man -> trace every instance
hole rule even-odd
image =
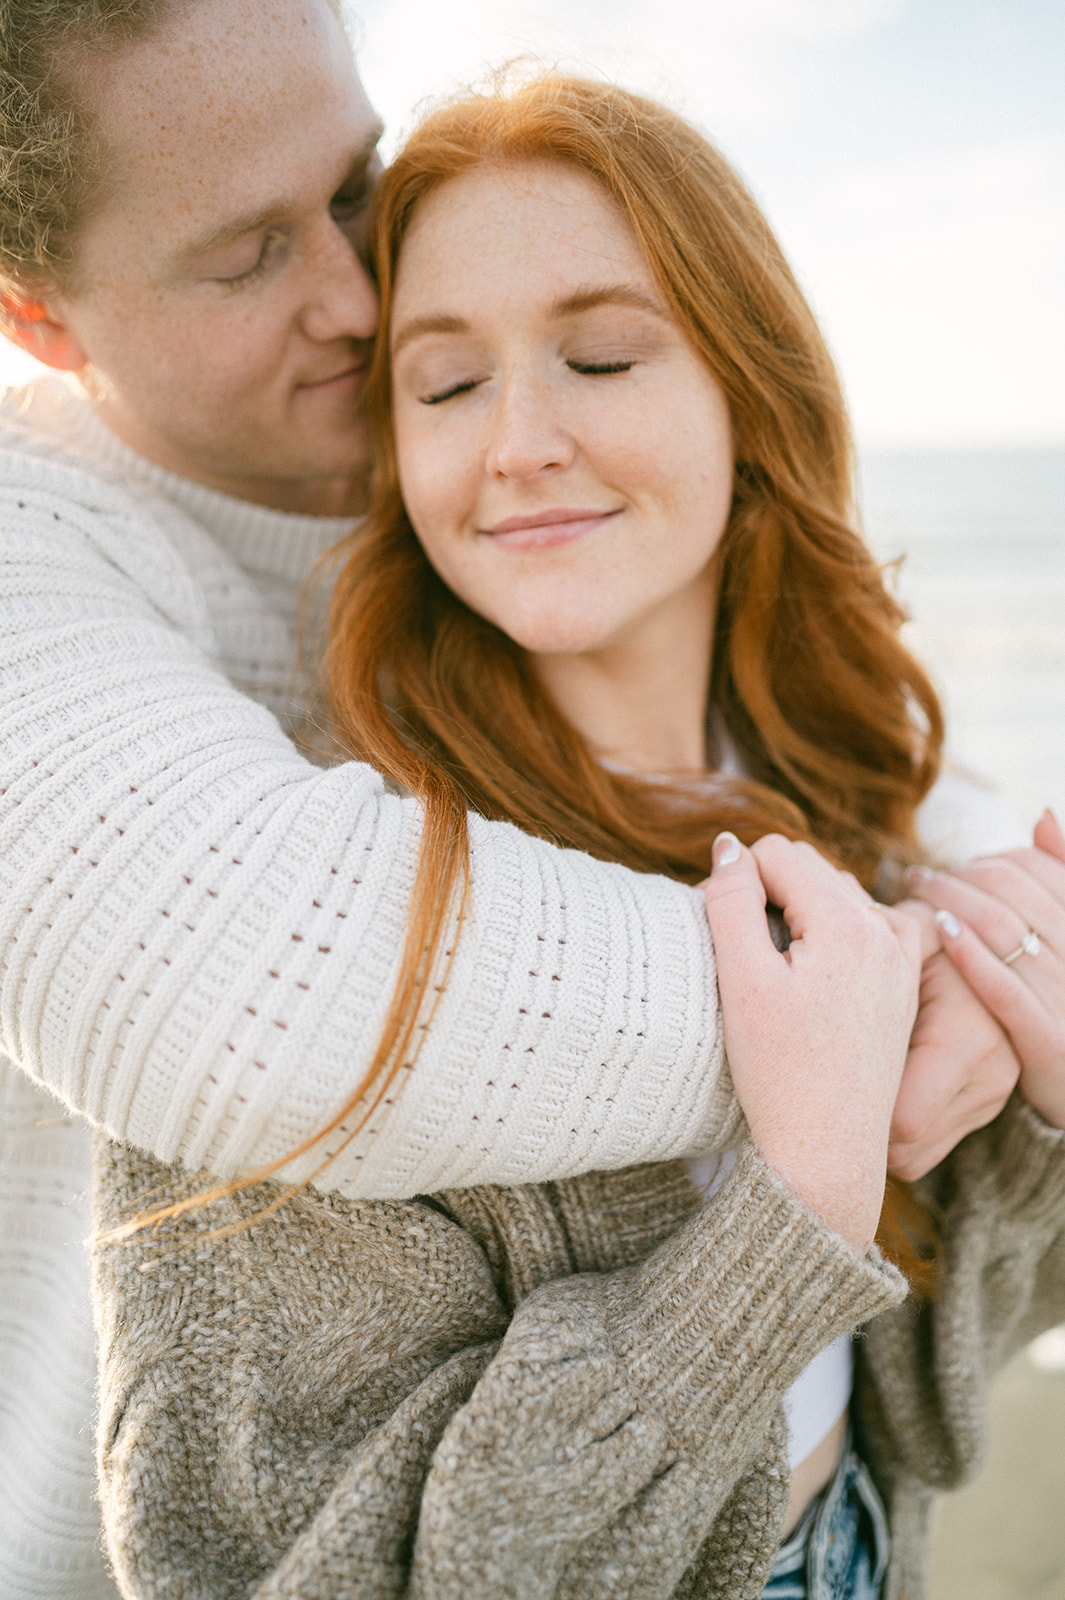
[[[700,900],[691,890],[563,853],[499,825],[473,824],[472,907],[446,990],[397,1100],[341,1118],[371,1063],[401,946],[419,842],[419,812],[357,762],[317,769],[291,743],[308,691],[296,674],[295,601],[316,557],[356,525],[368,463],[358,403],[376,323],[376,298],[360,252],[379,130],[329,0],[62,0],[0,0],[4,156],[0,164],[0,260],[7,334],[72,379],[8,401],[0,435],[0,684],[0,949],[5,1191],[0,1586],[6,1596],[114,1594],[98,1551],[91,1488],[91,1343],[85,1290],[89,1132],[53,1099],[160,1157],[223,1174],[267,1167],[307,1144],[296,1176],[337,1155],[319,1181],[355,1195],[401,1196],[461,1183],[522,1181],[694,1152],[725,1094],[712,958]]]

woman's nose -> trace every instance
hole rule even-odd
[[[516,479],[526,478],[541,472],[564,468],[574,460],[576,446],[544,385],[523,377],[504,384],[493,420],[492,433],[486,460],[486,469],[494,476]]]
[[[376,335],[379,321],[379,301],[377,291],[352,241],[342,229],[330,220],[325,226],[308,263],[311,276],[308,296],[302,319],[304,330],[309,338],[318,343],[326,343],[340,339],[370,340]]]

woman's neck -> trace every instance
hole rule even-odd
[[[710,574],[601,647],[576,654],[533,655],[533,663],[541,683],[563,715],[580,732],[600,759],[637,772],[678,775],[706,770],[706,719],[717,588]]]

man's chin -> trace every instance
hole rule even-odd
[[[353,469],[349,461],[342,468],[319,462],[304,474],[274,477],[271,481],[275,498],[273,502],[280,509],[302,512],[313,515],[348,517],[361,515],[367,508],[369,500],[370,473],[368,462],[362,460]]]
[[[368,428],[361,422],[321,432],[308,439],[305,451],[293,450],[291,438],[286,450],[279,449],[272,459],[262,463],[263,476],[269,479],[286,499],[304,497],[315,506],[324,501],[341,506],[341,510],[319,514],[355,515],[364,511],[368,500],[371,465]]]
[[[356,453],[326,452],[261,461],[245,459],[240,465],[217,463],[214,467],[186,473],[204,484],[236,498],[269,508],[296,514],[348,517],[360,515],[367,508],[369,489],[369,465],[364,449]]]
[[[371,452],[369,430],[366,424],[361,419],[330,429],[325,428],[311,431],[306,439],[306,450],[298,453],[291,449],[284,454],[296,469],[296,475],[323,479],[341,477],[353,480],[368,481],[371,465]],[[303,458],[297,465],[297,453]]]

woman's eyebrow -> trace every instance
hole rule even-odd
[[[401,349],[415,338],[432,333],[461,333],[469,330],[469,322],[457,316],[442,313],[415,317],[402,324],[393,336],[391,350],[393,360]]]
[[[664,308],[649,295],[632,285],[585,285],[551,303],[549,314],[552,319],[559,320],[607,305],[616,305],[643,311],[665,321],[669,320]],[[393,360],[403,347],[417,337],[434,333],[461,333],[469,331],[470,324],[464,319],[454,315],[440,313],[415,317],[402,324],[393,336],[391,353]]]
[[[594,309],[604,305],[617,305],[646,312],[667,321],[667,313],[658,301],[634,285],[620,284],[583,286],[555,301],[551,308],[551,316],[560,319]]]

